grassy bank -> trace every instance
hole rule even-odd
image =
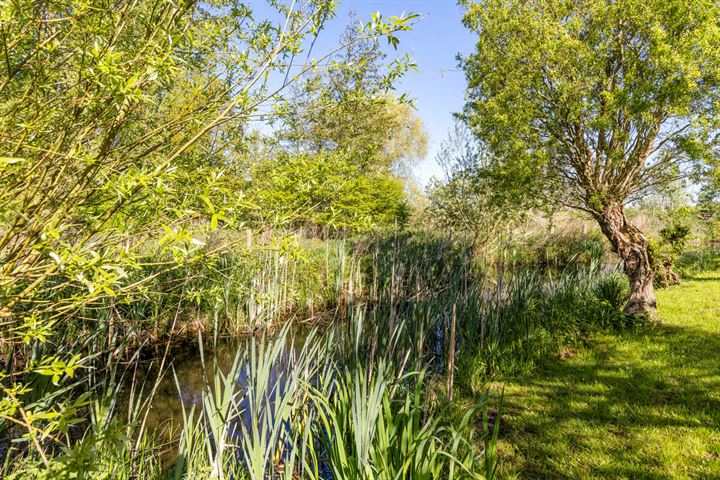
[[[619,311],[627,296],[627,281],[620,273],[603,271],[595,261],[556,273],[509,264],[485,271],[462,244],[431,234],[397,234],[362,242],[289,242],[262,250],[259,257],[243,251],[157,276],[144,294],[97,303],[94,313],[103,321],[94,323],[81,318],[46,340],[31,341],[22,346],[29,359],[35,351],[60,351],[57,362],[32,366],[24,377],[33,390],[9,391],[8,420],[15,408],[22,420],[0,423],[6,463],[2,472],[9,478],[59,478],[112,472],[111,478],[213,478],[222,475],[238,478],[275,478],[281,469],[286,478],[327,478],[327,468],[334,478],[491,478],[495,458],[483,444],[492,443],[483,420],[487,415],[486,383],[496,374],[531,372],[548,356],[577,345],[593,333],[625,328],[627,320]],[[296,355],[283,341],[257,343],[256,349],[274,353],[261,364],[246,349],[240,352],[232,371],[215,371],[208,360],[208,383],[183,413],[181,436],[166,444],[146,421],[159,378],[123,383],[118,377],[132,378],[145,366],[132,362],[134,337],[150,343],[196,328],[206,339],[248,330],[258,333],[288,317],[313,321],[321,305],[328,318],[323,331],[341,330],[321,350],[299,355],[294,367],[276,376],[285,359]],[[264,403],[253,410],[250,430],[239,432],[247,402],[254,403],[260,390],[270,393],[285,387],[280,404]],[[473,395],[459,416],[445,414],[457,410],[450,400],[452,388]],[[173,355],[169,348],[150,349],[169,378]],[[124,410],[116,403],[123,386],[130,391],[131,405]],[[177,460],[171,467],[163,463],[168,453]],[[448,371],[456,371],[455,383],[446,381]],[[398,415],[406,415],[409,423],[398,423]],[[60,416],[43,416],[47,411],[62,412]],[[266,429],[276,436],[258,438]],[[245,378],[243,385],[233,383],[234,378]]]
[[[505,391],[507,425],[499,447],[501,458],[501,478],[720,478],[720,271],[697,275],[680,286],[657,291],[662,324],[654,328],[635,332],[605,333],[594,336],[586,348],[576,352],[571,350],[549,361],[532,375],[506,384]]]

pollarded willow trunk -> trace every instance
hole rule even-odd
[[[630,279],[631,293],[624,313],[631,315],[648,315],[654,318],[658,315],[653,285],[653,272],[650,261],[647,240],[641,231],[627,220],[622,203],[612,202],[605,205],[601,212],[595,214],[596,219],[600,225],[603,232],[610,241],[615,252],[620,256],[624,263],[625,272]]]

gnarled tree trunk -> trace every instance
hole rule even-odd
[[[653,273],[648,252],[648,241],[640,230],[627,220],[622,203],[616,202],[609,202],[604,205],[601,212],[595,213],[595,217],[604,233],[611,243],[614,250],[623,260],[625,272],[630,279],[631,293],[624,312],[630,315],[648,315],[654,318],[658,315],[653,285]]]

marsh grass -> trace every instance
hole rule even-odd
[[[705,272],[712,271],[716,271],[720,270],[720,247],[710,247],[695,249],[684,252],[678,257],[673,266],[682,278],[691,279]]]
[[[59,443],[45,438],[12,451],[19,461],[6,465],[6,475],[41,474],[45,456],[53,474],[112,471],[112,478],[174,478],[388,478],[491,478],[495,473],[497,428],[488,429],[488,387],[490,380],[526,374],[561,349],[584,342],[590,333],[626,326],[619,309],[626,291],[623,276],[602,270],[596,262],[558,272],[532,270],[516,265],[497,265],[490,271],[474,258],[468,246],[438,236],[394,233],[388,236],[353,241],[285,241],[251,255],[246,251],[217,256],[201,267],[191,265],[155,276],[158,284],[137,297],[115,299],[101,309],[100,323],[76,322],[70,331],[78,338],[95,325],[82,342],[62,346],[69,352],[95,350],[96,361],[85,363],[92,374],[79,373],[76,384],[62,376],[60,383],[75,399],[78,437],[69,436]],[[229,369],[222,371],[201,348],[206,379],[200,400],[183,406],[179,438],[166,445],[163,426],[147,422],[160,377],[135,376],[131,383],[116,381],[133,391],[126,418],[119,417],[114,388],[102,382],[106,362],[127,378],[134,367],[119,370],[117,359],[140,358],[141,346],[165,339],[158,370],[165,375],[173,352],[172,336],[193,333],[218,342],[221,337],[247,331],[256,333],[238,353]],[[293,343],[288,324],[273,333],[270,327],[295,316],[315,323],[323,316],[322,334],[315,332],[303,342]],[[47,388],[34,390],[46,411],[69,406],[58,403],[58,390],[45,379]],[[449,402],[448,375],[456,376],[457,388],[474,398],[459,410]],[[85,404],[82,395],[103,405],[101,410]],[[50,343],[35,348],[53,348]]]
[[[363,352],[380,341],[370,337],[362,314],[321,335],[314,329],[301,345],[295,345],[287,326],[274,338],[250,338],[245,348],[239,349],[231,366],[224,371],[203,354],[207,380],[199,402],[183,406],[183,420],[179,440],[169,448],[174,459],[171,466],[163,466],[160,433],[143,424],[142,408],[131,413],[127,425],[116,418],[116,390],[108,391],[89,407],[91,414],[86,434],[70,448],[51,457],[52,476],[31,456],[23,458],[22,463],[5,467],[10,479],[33,473],[38,478],[72,478],[139,478],[278,479],[305,478],[384,479],[481,478],[485,466],[483,441],[493,442],[491,434],[478,436],[474,427],[481,419],[487,400],[481,397],[460,421],[448,420],[442,409],[428,403],[423,371],[411,370],[410,363],[394,364],[387,360],[397,354],[379,350],[370,367]],[[150,407],[138,394],[138,403]],[[342,339],[350,328],[352,335]]]

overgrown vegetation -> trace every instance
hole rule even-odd
[[[98,306],[99,312],[110,312],[122,321],[105,320],[103,329],[95,323],[69,323],[61,336],[36,346],[38,355],[58,347],[81,353],[85,349],[108,354],[35,369],[36,380],[54,374],[53,382],[34,380],[32,394],[36,401],[23,400],[22,407],[31,417],[38,409],[63,408],[75,418],[103,419],[78,440],[73,438],[74,428],[52,418],[38,417],[36,421],[65,439],[11,447],[9,454],[18,460],[7,473],[41,472],[42,461],[32,453],[49,456],[46,468],[55,475],[116,469],[118,478],[145,469],[145,476],[224,474],[258,478],[282,470],[284,474],[323,479],[328,470],[344,478],[389,478],[403,470],[412,477],[477,476],[494,464],[494,457],[479,457],[473,446],[489,397],[483,393],[490,378],[529,372],[540,359],[583,342],[591,332],[625,327],[626,317],[619,311],[628,293],[625,276],[600,272],[596,264],[566,272],[542,274],[519,267],[491,274],[473,263],[469,248],[438,236],[403,233],[354,243],[355,256],[350,256],[347,242],[309,242],[312,251],[287,243],[259,258],[221,255],[214,262],[163,273],[142,297],[113,298],[114,304]],[[176,464],[165,471],[143,412],[150,408],[154,387],[145,385],[127,428],[118,420],[115,390],[125,385],[101,383],[93,372],[117,363],[122,349],[130,354],[148,340],[148,333],[177,336],[204,332],[212,337],[266,327],[298,311],[306,318],[323,313],[332,325],[322,334],[315,332],[299,351],[286,352],[285,332],[276,340],[256,342],[239,354],[231,372],[213,372],[205,399],[196,408],[189,405],[178,447],[173,447]],[[437,374],[454,377],[453,363],[458,362],[457,388],[476,393],[480,405],[465,417],[448,422],[441,412],[454,387],[427,386]],[[66,405],[56,395],[79,390],[99,395],[97,404],[82,396]],[[262,401],[264,389],[284,393],[269,403]],[[399,435],[411,435],[418,443],[393,445]],[[86,457],[91,448],[106,449],[106,455]],[[479,438],[492,443],[492,429]],[[70,337],[87,339],[74,345],[66,342]],[[409,461],[423,451],[423,462]],[[304,272],[327,272],[319,278]],[[31,392],[18,393],[18,402]],[[56,448],[65,443],[63,455]],[[237,378],[247,379],[234,387]],[[351,450],[336,450],[347,444]]]
[[[395,54],[402,32],[409,30],[419,15],[353,17],[335,45],[317,41],[337,13],[338,3],[328,0],[237,2],[233,0],[0,2],[0,453],[2,478],[161,479],[493,479],[499,475],[564,473],[537,460],[539,440],[512,429],[538,423],[518,415],[517,397],[530,379],[552,376],[574,381],[571,367],[590,358],[610,359],[608,342],[619,342],[628,362],[640,361],[660,327],[675,352],[674,330],[653,323],[654,289],[685,281],[694,295],[718,268],[716,137],[718,91],[717,6],[711,2],[594,2],[578,5],[549,0],[516,8],[491,2],[463,2],[466,26],[479,35],[477,51],[461,62],[469,83],[466,108],[438,155],[446,177],[432,182],[424,199],[412,179],[412,164],[427,153],[427,132],[407,96],[394,90],[404,74],[417,66],[407,55]],[[689,393],[632,366],[628,382],[648,404],[661,392]],[[202,386],[190,396],[173,368],[183,355],[200,357]],[[712,404],[702,381],[694,419],[707,425],[693,440],[713,440],[718,427],[708,417]],[[677,323],[676,286],[662,293],[670,321]],[[704,180],[697,204],[686,199],[684,179]],[[183,418],[163,418],[162,401],[179,398]],[[228,368],[220,365],[217,353],[243,338]],[[499,382],[509,382],[510,431]],[[554,409],[539,420],[553,442]],[[713,357],[702,343],[701,374],[716,375],[706,364]],[[570,462],[567,471],[580,476],[595,468],[590,466]],[[687,465],[681,471],[712,476],[716,469]],[[718,454],[712,446],[693,450],[693,457]],[[507,453],[507,437],[520,446],[521,453]],[[669,395],[674,414],[691,418]],[[557,443],[557,455],[569,455],[573,446]],[[173,378],[177,392],[167,393],[162,380]],[[677,337],[693,346],[698,340],[688,333]],[[680,371],[663,356],[661,368]],[[654,473],[678,473],[662,464]],[[311,333],[294,335],[300,323]]]

